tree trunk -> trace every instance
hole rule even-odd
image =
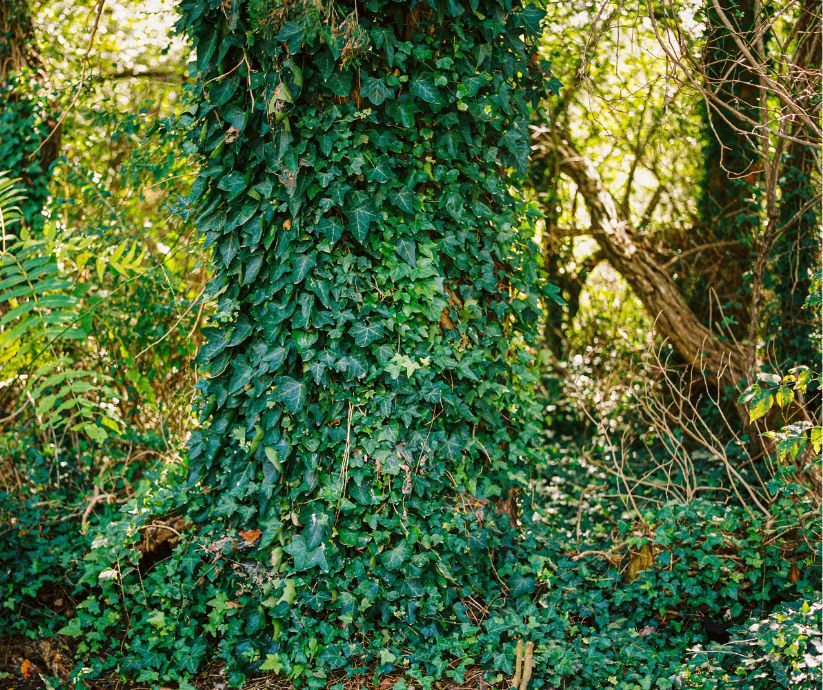
[[[567,141],[557,142],[543,138],[536,142],[537,156],[551,148],[559,157],[560,169],[574,181],[587,206],[591,221],[591,234],[598,243],[606,258],[627,281],[654,320],[657,331],[670,342],[682,357],[705,375],[710,382],[736,387],[745,376],[747,370],[743,353],[720,340],[695,314],[666,270],[659,266],[651,252],[633,239],[628,220],[621,216],[614,200],[605,188],[599,175],[591,161],[580,155]]]
[[[711,248],[695,254],[689,264],[691,271],[690,280],[685,289],[690,307],[705,326],[709,326],[725,317],[724,329],[741,338],[747,333],[751,299],[744,276],[753,264],[753,245],[759,233],[763,174],[762,151],[750,120],[761,121],[761,90],[758,78],[741,54],[735,37],[750,46],[756,22],[754,0],[719,0],[719,12],[712,0],[706,1],[707,40],[703,60],[706,88],[717,95],[703,110],[705,144],[704,149],[704,174],[699,205],[700,222],[695,233],[699,244],[710,244]],[[734,32],[724,24],[724,20],[733,24]]]
[[[272,646],[272,626],[283,631],[282,659],[297,664],[306,644],[319,641],[317,668],[374,661],[356,641],[385,633],[385,649],[399,657],[414,641],[405,632],[425,626],[440,636],[454,630],[450,615],[465,592],[492,581],[499,592],[497,565],[517,538],[517,491],[529,473],[525,448],[536,429],[530,354],[538,335],[534,244],[519,228],[521,203],[510,194],[513,168],[525,171],[529,153],[527,88],[540,89],[524,36],[537,31],[539,15],[504,0],[484,0],[475,14],[465,3],[416,3],[377,0],[369,3],[337,3],[328,20],[309,3],[269,4],[269,14],[233,16],[224,5],[184,4],[182,24],[196,47],[199,84],[190,136],[207,164],[193,187],[201,209],[197,227],[215,249],[213,289],[220,302],[199,359],[207,377],[202,385],[206,425],[192,434],[189,458],[192,479],[206,495],[191,517],[208,543],[243,538],[243,569],[219,555],[207,576],[232,602],[256,658]],[[272,572],[270,601],[290,601],[261,612],[255,573]],[[458,102],[454,94],[469,79],[478,81]],[[232,632],[220,647],[233,650],[240,633]],[[320,630],[337,619],[346,623],[328,635]]]
[[[776,346],[778,365],[783,369],[801,364],[810,365],[818,359],[812,337],[819,334],[819,314],[803,308],[810,290],[812,273],[820,266],[820,227],[821,223],[819,177],[820,138],[816,132],[801,122],[794,122],[790,131],[796,140],[788,142],[783,162],[783,173],[780,180],[781,196],[777,237],[774,248],[774,288],[777,294],[779,308],[775,332],[779,333]],[[790,77],[794,93],[800,106],[817,120],[820,110],[817,100],[821,85],[821,20],[819,3],[806,0],[801,5],[797,26],[798,40]]]
[[[23,205],[24,218],[29,225],[38,225],[41,209],[47,197],[51,166],[58,156],[60,148],[60,133],[45,86],[46,76],[36,43],[30,7],[25,0],[0,0],[0,33],[3,37],[0,47],[0,140],[4,144],[0,149],[0,169],[20,178],[26,189],[26,199]]]

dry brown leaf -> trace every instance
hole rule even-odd
[[[262,534],[262,530],[258,529],[249,530],[241,531],[239,533],[242,539],[248,544],[252,544],[258,540]]]

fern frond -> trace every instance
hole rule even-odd
[[[0,171],[0,236],[5,240],[8,228],[20,221],[23,217],[22,211],[18,204],[24,200],[24,195],[18,178],[12,178],[6,172]]]

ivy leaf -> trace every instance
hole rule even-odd
[[[238,241],[236,236],[232,233],[220,241],[218,248],[224,264],[228,268],[238,252]]]
[[[308,547],[302,535],[295,535],[291,542],[284,550],[293,557],[295,570],[300,571],[318,567],[324,572],[328,570],[328,564],[325,555],[324,543],[312,549]]]
[[[326,371],[326,363],[316,359],[309,364],[309,370],[315,383],[319,385],[325,385],[327,380]]]
[[[415,109],[411,103],[402,103],[397,106],[395,113],[395,118],[398,124],[402,125],[403,127],[410,128],[414,127],[415,121]]]
[[[239,132],[242,132],[246,124],[247,118],[247,112],[235,105],[231,105],[224,112],[223,116],[226,121]]]
[[[294,603],[297,594],[296,587],[294,580],[288,578],[285,582],[283,592],[277,603],[284,602],[290,605]]]
[[[349,229],[354,238],[361,242],[365,242],[370,225],[377,216],[368,197],[365,193],[359,192],[354,195],[354,204],[352,210],[348,213],[349,223]]]
[[[234,370],[232,378],[229,385],[228,392],[232,394],[237,392],[250,382],[254,374],[254,369],[252,369],[244,359],[238,359],[233,363]]]
[[[283,403],[290,412],[295,413],[303,407],[307,398],[307,393],[305,385],[288,376],[282,376],[275,379],[275,384],[274,399]]]
[[[535,591],[536,585],[534,578],[524,576],[520,573],[516,573],[510,577],[508,582],[510,590],[510,595],[517,597],[527,595]]]
[[[325,535],[329,519],[327,515],[323,513],[312,512],[308,517],[307,524],[302,532],[307,549],[313,549],[319,546],[322,542]]]
[[[422,76],[418,75],[412,80],[410,88],[411,93],[427,103],[436,104],[439,99],[438,92],[432,81]]]
[[[242,283],[244,285],[251,283],[256,278],[263,263],[263,253],[259,253],[252,256],[246,261]]]
[[[416,267],[416,245],[414,241],[407,237],[402,237],[397,242],[395,250],[401,258],[413,267]]]
[[[410,557],[411,553],[411,549],[407,541],[401,541],[396,547],[381,554],[381,564],[388,570],[398,570]]]
[[[345,97],[350,94],[352,86],[352,73],[348,71],[342,72],[334,71],[326,80],[324,86],[331,90],[333,94],[339,97]]]
[[[414,192],[407,188],[400,188],[389,193],[389,199],[395,206],[408,213],[413,215],[415,211],[413,202],[416,196]]]
[[[277,346],[269,348],[265,355],[262,357],[261,362],[266,363],[268,371],[276,371],[284,362],[288,353],[287,348]]]
[[[363,377],[367,374],[367,370],[361,360],[354,356],[347,356],[342,358],[336,363],[335,367],[338,371],[347,374],[347,380],[359,379]]]
[[[392,172],[387,157],[381,157],[374,165],[372,169],[367,172],[367,179],[370,181],[376,182],[381,184],[389,181],[392,177]]]
[[[562,306],[566,306],[567,302],[561,293],[561,288],[553,283],[546,283],[544,291],[547,297],[557,304]]]
[[[246,182],[244,176],[239,171],[235,171],[225,176],[218,182],[217,187],[219,189],[228,192],[232,197],[236,196],[246,189]]]
[[[84,632],[79,618],[74,618],[66,625],[56,632],[57,634],[72,637],[74,638],[82,636]]]
[[[360,347],[365,347],[383,337],[383,325],[371,323],[358,323],[350,328],[350,333],[354,339],[356,345]]]
[[[213,105],[218,107],[226,104],[233,96],[237,89],[237,82],[226,79],[218,82],[209,89],[208,94],[208,101]]]
[[[305,254],[299,254],[294,257],[292,278],[295,284],[304,280],[315,263],[315,259],[314,256]]]
[[[299,49],[304,37],[304,31],[302,26],[296,22],[292,21],[288,21],[284,23],[277,36],[277,40],[286,44],[290,53],[295,54]]]
[[[529,35],[536,35],[541,33],[541,22],[546,15],[546,11],[535,5],[527,5],[519,14],[520,23]]]
[[[278,472],[282,469],[282,464],[280,460],[280,455],[278,451],[275,447],[271,446],[265,446],[264,449],[264,454],[266,458]]]
[[[268,671],[278,675],[282,671],[283,665],[278,654],[267,654],[266,658],[259,668],[262,671]]]
[[[317,224],[315,229],[318,235],[327,241],[331,245],[335,244],[339,240],[342,235],[343,229],[343,225],[339,218],[335,217],[323,217]]]
[[[458,153],[455,134],[450,129],[439,139],[439,147],[446,152],[451,159],[457,159]]]
[[[446,457],[450,460],[457,460],[461,455],[465,445],[459,437],[455,436],[451,436],[441,445],[441,451],[445,457]]]
[[[458,193],[454,191],[448,191],[442,200],[445,208],[453,218],[459,222],[462,221],[463,217],[464,208],[462,199]]]
[[[377,106],[381,105],[385,100],[393,95],[392,91],[385,83],[383,79],[366,76],[363,80],[361,88],[361,96],[365,97],[373,104]]]
[[[318,183],[324,188],[328,187],[334,179],[336,177],[340,174],[336,167],[331,169],[317,173]]]

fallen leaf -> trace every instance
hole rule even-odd
[[[249,530],[241,531],[239,533],[242,539],[248,544],[252,544],[258,540],[262,534],[262,530],[258,529]]]
[[[788,576],[789,581],[793,584],[797,583],[801,576],[801,573],[799,569],[796,564],[792,564]]]
[[[27,659],[24,659],[20,666],[20,671],[23,677],[23,679],[28,680],[30,676],[33,669],[33,665],[31,661]]]

